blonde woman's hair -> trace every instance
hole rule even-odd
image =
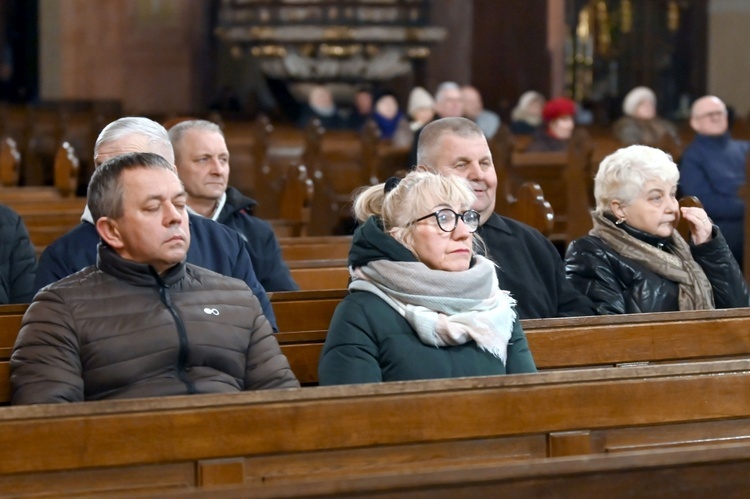
[[[640,145],[634,145],[617,150],[608,156],[601,162],[595,178],[594,194],[596,201],[596,213],[611,213],[610,205],[613,200],[618,200],[627,205],[636,199],[641,193],[646,182],[657,179],[677,184],[679,177],[679,170],[670,155],[656,148]]]
[[[426,215],[439,204],[459,205],[461,210],[469,210],[477,199],[468,181],[461,177],[453,175],[446,176],[426,171],[414,171],[409,173],[394,186],[396,179],[390,179],[387,183],[383,183],[361,189],[355,196],[353,211],[357,220],[362,223],[372,216],[378,217],[382,222],[384,230],[416,255],[413,246],[413,221]],[[478,249],[484,250],[484,245],[480,237],[474,233],[474,252]],[[386,193],[386,184],[392,188]]]

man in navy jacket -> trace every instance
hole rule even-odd
[[[191,215],[189,219],[192,241],[187,256],[187,262],[246,282],[259,301],[265,316],[277,331],[275,316],[267,295],[257,278],[243,240],[235,231],[199,216]],[[82,217],[82,223],[47,247],[40,258],[35,284],[37,290],[51,283],[96,263],[97,244],[101,241],[87,206]],[[97,166],[117,155],[132,152],[151,152],[162,156],[174,165],[174,155],[167,131],[160,125],[144,117],[125,117],[112,122],[103,129],[95,143],[94,160]]]
[[[225,225],[237,231],[246,243],[258,279],[267,292],[299,290],[290,273],[289,268],[283,260],[280,247],[270,224],[252,214],[257,202],[243,195],[239,190],[228,186],[230,155],[221,129],[214,123],[203,120],[182,121],[169,129],[169,134],[175,154],[175,165],[188,194],[188,207],[189,211]]]
[[[750,149],[750,142],[732,139],[728,131],[727,109],[723,101],[714,96],[705,96],[695,101],[692,107],[690,125],[697,134],[693,142],[685,149],[680,162],[680,186],[682,195],[690,195],[698,197],[712,221],[718,225],[738,263],[742,264],[744,233],[744,215],[745,203],[738,193],[739,187],[745,184],[745,168],[746,158]]]

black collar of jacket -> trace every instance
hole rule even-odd
[[[116,278],[134,286],[145,287],[163,286],[170,287],[184,277],[185,273],[185,261],[179,263],[171,268],[161,277],[150,265],[135,262],[122,258],[119,254],[110,247],[103,243],[99,243],[97,249],[97,268],[103,272],[111,275]]]
[[[258,202],[251,198],[244,195],[236,188],[229,186],[226,191],[226,202],[218,218],[219,223],[224,221],[228,216],[238,211],[245,210],[246,214],[253,215],[254,207],[258,205]]]
[[[617,227],[633,237],[659,249],[671,249],[672,245],[671,237],[665,238],[648,233],[635,228],[624,222],[620,224],[616,223],[617,219],[613,214],[605,213],[604,216],[617,225]]]
[[[493,212],[484,224],[481,225],[478,232],[481,234],[483,228],[488,227],[504,232],[508,234],[512,234],[513,232],[511,228],[503,218],[498,214]]]

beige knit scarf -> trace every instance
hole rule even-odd
[[[352,281],[348,289],[370,292],[378,296],[407,320],[423,343],[438,347],[463,344],[473,340],[480,347],[506,363],[508,345],[516,319],[515,301],[507,291],[500,290],[493,262],[477,255],[474,266],[465,271],[455,272],[432,270],[420,262],[395,262],[384,260],[374,261],[362,267],[350,270]]]
[[[711,284],[700,265],[693,258],[688,244],[676,230],[671,236],[673,253],[669,253],[637,239],[618,227],[611,221],[601,214],[593,213],[592,217],[594,226],[590,234],[601,239],[621,255],[637,262],[653,272],[664,278],[677,283],[679,287],[678,305],[680,310],[703,310],[715,308]]]

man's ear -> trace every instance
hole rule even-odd
[[[426,166],[421,164],[415,166],[414,171],[427,172],[431,172],[432,170]]]
[[[114,249],[120,249],[124,247],[124,242],[121,236],[118,225],[116,220],[111,219],[107,217],[101,217],[96,222],[95,226],[102,240],[109,246]]]

